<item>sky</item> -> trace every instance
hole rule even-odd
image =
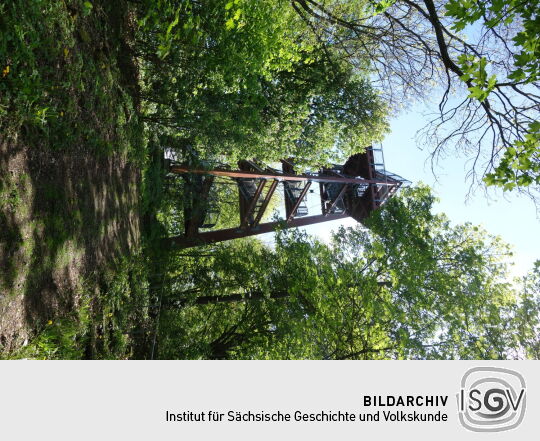
[[[487,196],[483,187],[477,189],[468,195],[471,183],[466,177],[468,171],[466,158],[450,155],[437,163],[435,176],[431,169],[428,151],[419,149],[415,140],[416,133],[425,126],[427,120],[422,114],[422,110],[419,105],[391,121],[391,132],[382,143],[385,159],[386,169],[407,179],[413,183],[423,182],[432,188],[439,201],[434,208],[435,213],[445,213],[453,224],[468,222],[483,226],[488,233],[499,236],[513,247],[514,266],[511,275],[522,276],[531,269],[535,260],[540,259],[540,221],[533,202],[528,198],[512,193],[504,193],[498,189],[490,189]],[[348,218],[344,221],[334,221],[305,228],[307,232],[326,240],[330,235],[330,231],[338,228],[340,224],[348,226],[356,224],[354,220]]]
[[[471,183],[467,176],[470,166],[468,158],[458,156],[452,152],[436,164],[435,173],[432,171],[429,151],[420,149],[415,139],[418,131],[425,127],[428,121],[429,107],[437,104],[421,103],[412,106],[408,112],[394,118],[390,123],[391,132],[382,143],[384,154],[386,170],[399,175],[415,184],[421,182],[430,186],[439,200],[433,209],[437,213],[445,213],[453,224],[468,222],[482,226],[489,233],[500,237],[513,248],[513,265],[510,276],[522,276],[532,269],[534,262],[540,259],[540,203],[538,212],[533,202],[525,196],[495,188],[476,187],[471,193]],[[348,226],[356,223],[350,218],[343,221],[334,221],[305,228],[307,232],[325,240],[329,239],[331,230],[335,230],[342,224]],[[476,25],[467,27],[463,32],[471,41],[477,39],[483,29]]]

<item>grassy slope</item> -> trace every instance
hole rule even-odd
[[[133,336],[129,333],[144,319],[145,300],[136,294],[144,291],[144,271],[138,258],[141,254],[139,191],[145,158],[143,129],[138,117],[137,86],[137,67],[130,56],[131,23],[126,1],[13,0],[0,4],[0,356],[15,356],[61,358],[131,356]]]

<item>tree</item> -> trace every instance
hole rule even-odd
[[[279,235],[274,250],[254,240],[241,240],[214,248],[210,256],[192,268],[187,262],[174,274],[163,302],[160,345],[163,357],[224,358],[312,358],[316,359],[377,358],[505,358],[523,354],[524,340],[515,340],[517,328],[524,339],[536,325],[523,319],[531,308],[518,298],[507,278],[506,258],[509,252],[506,246],[477,227],[470,225],[451,226],[445,216],[431,214],[433,199],[427,187],[407,190],[402,196],[390,200],[383,210],[375,213],[369,221],[370,231],[362,228],[341,229],[330,244],[320,243],[301,233],[288,230]]]
[[[140,5],[141,25],[138,46],[144,74],[142,96],[146,109],[146,120],[156,132],[168,134],[169,147],[180,149],[185,141],[198,151],[202,158],[218,158],[231,163],[254,156],[263,162],[295,156],[298,163],[317,164],[334,161],[358,152],[372,141],[379,140],[387,129],[385,105],[369,82],[367,74],[339,60],[330,48],[323,48],[285,0],[254,2],[246,0],[193,2],[186,0],[147,0]]]
[[[534,359],[540,359],[540,261],[537,261],[528,275],[523,278],[520,288],[520,302],[516,309],[515,315],[516,319],[515,335],[518,342],[519,351],[513,355],[517,358],[525,356]]]
[[[471,156],[473,160],[472,178],[483,177],[486,184],[502,186],[505,190],[518,189],[533,195],[540,185],[540,125],[538,121],[540,102],[538,90],[538,2],[463,0],[413,2],[408,0],[371,1],[367,6],[362,2],[356,8],[353,2],[302,0],[291,0],[292,6],[302,18],[310,24],[319,41],[329,42],[334,48],[339,47],[344,58],[355,65],[357,57],[372,60],[373,76],[388,100],[396,104],[403,100],[431,98],[434,89],[442,88],[438,115],[429,123],[424,133],[426,143],[431,147],[435,157],[451,146]],[[467,36],[460,33],[470,24]]]

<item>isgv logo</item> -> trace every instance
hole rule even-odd
[[[526,388],[524,379],[522,375],[510,369],[495,367],[476,367],[467,371],[462,378],[460,391],[457,397],[460,423],[469,430],[477,432],[498,432],[513,429],[523,421],[526,407]]]

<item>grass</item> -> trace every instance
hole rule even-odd
[[[90,314],[88,305],[82,305],[72,316],[60,318],[56,321],[51,320],[46,323],[42,331],[26,345],[20,349],[10,354],[9,358],[40,359],[62,359],[64,360],[84,358],[85,348],[88,343],[88,330],[90,326]]]
[[[22,137],[27,141],[45,140],[48,148],[71,151],[80,142],[95,154],[122,152],[141,160],[141,128],[136,117],[137,102],[132,97],[133,91],[127,81],[136,74],[136,67],[131,66],[132,72],[122,73],[120,66],[125,67],[126,43],[117,35],[125,30],[114,13],[126,7],[125,2],[96,2],[91,9],[82,1],[14,0],[0,6],[0,62],[4,71],[0,83],[0,118],[2,129],[13,137]]]
[[[0,354],[0,358],[61,359],[79,359],[83,358],[102,359],[126,359],[140,356],[139,348],[146,345],[147,334],[146,329],[148,317],[148,289],[144,281],[146,277],[146,268],[140,255],[138,259],[124,259],[111,266],[110,270],[99,276],[99,280],[87,280],[82,291],[83,298],[79,307],[69,314],[41,324],[35,336],[18,349],[8,354]],[[103,294],[97,297],[89,295],[98,284]]]
[[[143,172],[153,164],[148,159],[145,135],[139,112],[137,64],[131,54],[133,27],[128,1],[36,0],[12,0],[0,3],[0,317],[0,357],[19,358],[123,358],[137,356],[144,343],[149,307],[145,248],[150,242],[141,239],[141,216],[152,207],[150,189],[157,171]],[[142,174],[150,175],[147,186],[142,184]]]

